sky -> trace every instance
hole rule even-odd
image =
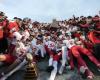
[[[56,18],[58,20],[64,20],[72,17],[73,13],[75,16],[79,16],[84,15],[84,16],[93,15],[97,14],[100,10],[100,0],[0,0],[0,11],[4,11],[8,17],[9,18],[11,19],[16,16],[19,17],[23,18],[26,17],[32,18],[32,20],[37,21],[44,22],[48,22],[52,21],[52,19]]]

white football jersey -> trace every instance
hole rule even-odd
[[[49,49],[55,49],[55,42],[51,41],[47,41],[45,44],[47,45]]]

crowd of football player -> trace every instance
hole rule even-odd
[[[90,61],[94,63],[94,65],[96,65],[99,72],[100,66],[100,16],[98,15],[85,17],[83,16],[77,17],[73,16],[73,18],[67,20],[61,21],[57,21],[59,27],[54,26],[50,25],[53,23],[42,23],[35,21],[33,22],[30,18],[26,18],[22,19],[17,17],[15,17],[11,20],[8,19],[4,12],[0,12],[0,62],[2,63],[1,67],[2,66],[5,64],[9,65],[13,64],[14,61],[20,57],[22,61],[24,59],[26,54],[28,53],[32,54],[35,62],[38,63],[38,61],[45,59],[45,57],[48,57],[48,66],[47,70],[52,73],[51,74],[49,78],[49,80],[54,80],[57,73],[62,74],[65,69],[65,67],[70,68],[70,70],[73,70],[75,67],[74,63],[75,65],[76,63],[79,74],[83,74],[87,76],[88,79],[93,79],[94,75],[88,67],[82,56],[88,57]],[[60,67],[58,70],[58,63],[60,63]]]

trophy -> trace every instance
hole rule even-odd
[[[26,71],[25,75],[24,80],[37,80],[37,75],[38,77],[36,64],[37,63],[33,62],[33,56],[29,53],[27,53],[26,58],[26,59],[28,62],[26,69]]]

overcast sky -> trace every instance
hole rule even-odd
[[[70,18],[74,13],[77,16],[85,15],[86,16],[91,15],[95,15],[100,9],[100,0],[0,0],[0,10],[5,12],[6,14],[9,18],[13,18],[15,16],[22,17],[20,18],[28,17],[33,18],[31,19],[43,22],[50,22],[53,18],[62,19],[62,20]]]

